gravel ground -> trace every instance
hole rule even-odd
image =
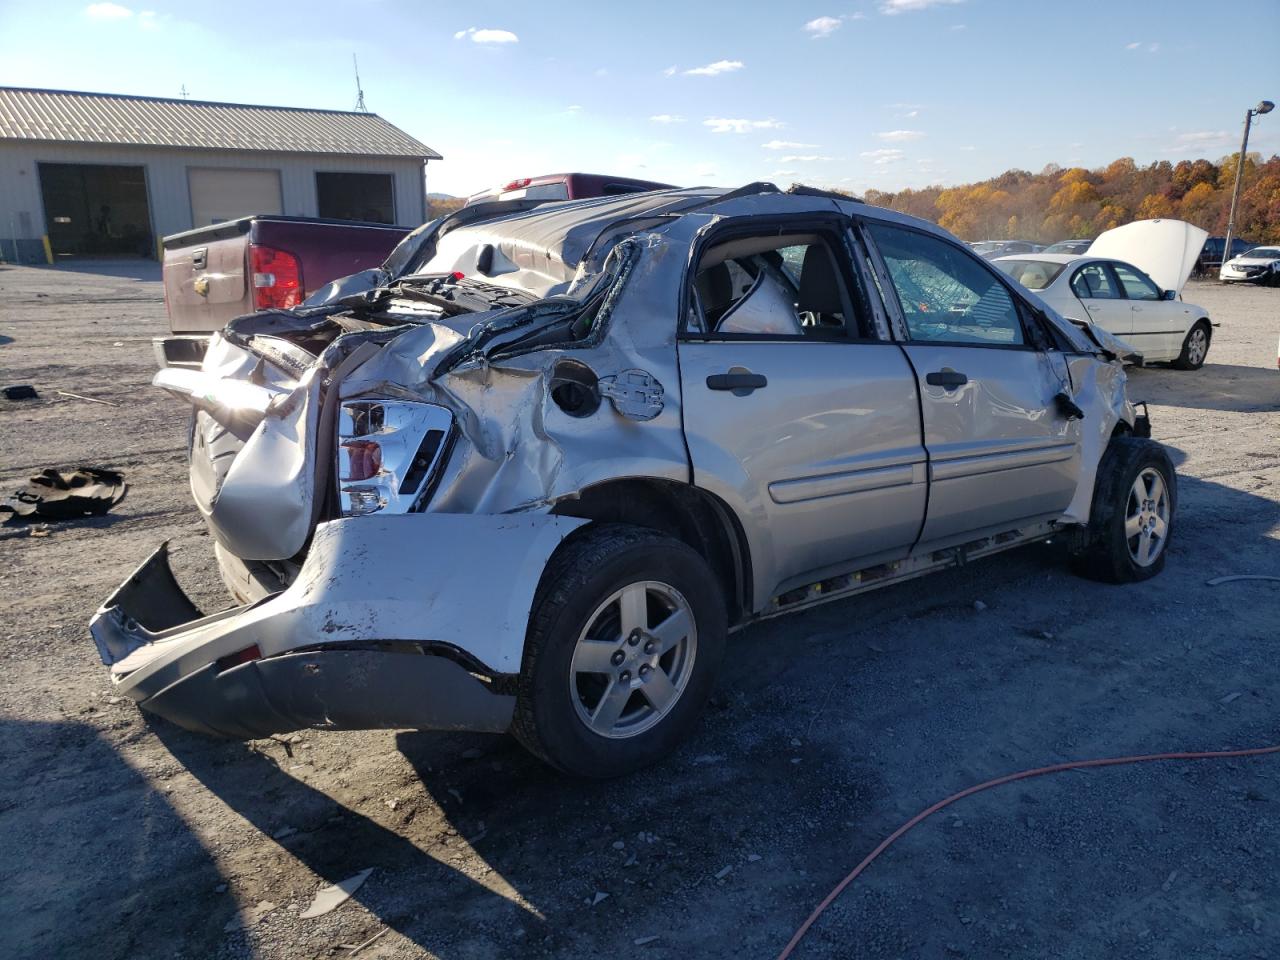
[[[315,733],[245,744],[211,741],[148,718],[113,696],[84,627],[95,607],[160,539],[172,538],[179,578],[208,609],[225,604],[206,535],[189,499],[182,457],[185,410],[147,386],[164,314],[154,265],[120,265],[84,271],[0,267],[0,384],[34,383],[42,400],[0,404],[0,490],[45,466],[111,465],[127,473],[131,493],[109,516],[32,535],[0,527],[0,891],[0,955],[7,957],[344,957],[376,935],[359,957],[771,957],[838,879],[905,818],[956,789],[1014,770],[1083,757],[1278,744],[1280,584],[1205,585],[1216,574],[1280,573],[1280,377],[1275,368],[1280,291],[1193,284],[1185,294],[1222,323],[1203,371],[1134,370],[1131,395],[1150,401],[1156,436],[1171,447],[1181,472],[1181,511],[1165,574],[1142,587],[1108,587],[1072,578],[1055,546],[1032,546],[965,568],[751,628],[733,637],[720,689],[697,734],[667,763],[622,782],[589,785],[558,778],[503,737],[405,732]],[[1277,957],[1280,945],[1280,756],[1265,759],[1150,764],[1066,774],[1016,784],[961,801],[899,842],[821,918],[798,957]],[[350,903],[319,919],[299,918],[318,887],[373,869]],[[60,389],[112,401],[112,407],[57,396]]]

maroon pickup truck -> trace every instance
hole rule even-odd
[[[156,358],[161,366],[192,366],[200,364],[209,335],[238,316],[269,308],[290,308],[301,304],[311,292],[338,278],[379,265],[409,231],[408,227],[271,215],[246,217],[164,237],[163,288],[172,336],[155,339]]]

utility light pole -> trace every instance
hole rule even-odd
[[[1276,104],[1267,100],[1261,100],[1257,106],[1246,111],[1241,149],[1239,154],[1233,194],[1230,207],[1222,260],[1223,265],[1232,258],[1231,249],[1236,211],[1242,183],[1245,159],[1251,123],[1254,117],[1270,113]]]

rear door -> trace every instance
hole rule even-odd
[[[1107,262],[1094,261],[1074,269],[1070,279],[1070,288],[1085,309],[1088,319],[1109,332],[1124,338],[1132,328],[1132,315],[1130,306]]]
[[[900,347],[877,337],[868,316],[870,304],[855,277],[847,252],[847,223],[835,218],[808,223],[790,220],[783,226],[752,218],[752,227],[718,231],[701,249],[689,294],[692,308],[678,346],[685,430],[695,483],[717,494],[731,506],[757,538],[752,559],[763,589],[785,590],[843,569],[905,556],[918,535],[925,508],[926,480],[916,381]]]
[[[1009,528],[1012,524],[1061,515],[1075,493],[1080,457],[1080,424],[1062,417],[1054,396],[1071,393],[1065,359],[1046,344],[996,270],[957,244],[909,227],[868,220],[867,228],[876,245],[887,277],[885,294],[901,312],[907,339],[903,346],[917,377],[930,479],[928,510],[918,549],[931,549]]]

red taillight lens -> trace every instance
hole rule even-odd
[[[216,661],[217,668],[220,672],[242,664],[257,660],[262,658],[262,654],[258,645],[254,644],[235,652],[220,658]]]
[[[255,306],[259,309],[288,309],[299,305],[305,297],[301,265],[297,257],[287,252],[262,245],[253,244],[250,248],[251,265]]]
[[[531,182],[531,178],[523,178],[511,181],[502,189],[505,191],[510,191],[527,187]]]
[[[357,481],[370,479],[378,474],[382,465],[382,451],[379,443],[372,441],[348,441],[341,444],[347,454],[346,475],[340,478],[345,481]]]

